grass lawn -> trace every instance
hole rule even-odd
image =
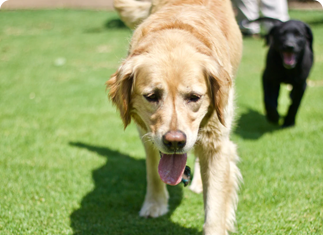
[[[97,11],[54,10],[50,11],[0,11],[0,234],[107,234],[111,235],[136,234],[174,234],[178,235],[201,234],[204,217],[202,195],[197,195],[182,186],[170,187],[170,213],[158,219],[142,219],[138,215],[145,194],[145,167],[144,152],[133,123],[125,132],[118,114],[107,98],[104,84],[127,53],[127,45],[132,33],[129,29],[118,27],[117,14],[110,12]],[[322,11],[306,12],[291,11],[291,17],[303,20],[311,25],[314,33],[315,65],[310,77],[311,85],[306,92],[298,117],[296,127],[282,130],[267,123],[264,117],[260,79],[263,68],[266,49],[262,40],[244,39],[244,55],[236,82],[237,98],[237,110],[236,127],[231,138],[238,144],[241,161],[239,165],[245,180],[241,187],[237,219],[238,234],[323,234],[323,45],[323,15]],[[285,114],[289,101],[286,87],[283,87],[280,99],[280,112]],[[192,155],[188,164],[193,166]]]

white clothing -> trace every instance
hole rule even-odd
[[[286,21],[289,20],[287,0],[259,0],[261,1],[255,0],[232,0],[233,4],[237,9],[237,20],[239,24],[241,31],[247,33],[251,34],[260,33],[260,24],[257,22],[242,25],[242,21],[246,19],[249,20],[253,20],[259,18],[261,13],[262,16],[267,17],[278,19],[282,21]],[[265,23],[264,26],[267,33],[272,26],[272,23]]]

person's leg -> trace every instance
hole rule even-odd
[[[268,17],[278,19],[282,21],[288,21],[289,19],[288,9],[287,0],[261,0],[261,3],[260,8],[261,12],[264,17]],[[269,22],[265,22],[263,26],[264,26],[264,29],[267,33],[272,28],[273,24],[274,23]]]
[[[240,29],[241,30],[243,34],[256,34],[260,32],[260,27],[258,22],[250,23],[243,23],[244,20],[253,20],[258,18],[259,16],[259,9],[258,0],[232,0],[233,3],[237,10],[237,16],[236,16]]]

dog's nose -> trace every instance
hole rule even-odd
[[[284,46],[286,50],[293,51],[296,46],[296,44],[294,40],[290,40],[286,41]]]
[[[172,151],[176,151],[182,149],[186,144],[186,135],[181,131],[168,131],[163,137],[163,142],[166,147],[170,150]]]
[[[295,47],[296,46],[292,43],[288,44],[286,44],[286,49],[292,51]]]

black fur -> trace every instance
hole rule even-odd
[[[306,80],[308,77],[313,64],[313,35],[309,26],[302,21],[292,20],[284,22],[274,19],[262,17],[255,21],[264,21],[269,20],[275,24],[266,37],[266,42],[269,47],[269,50],[267,55],[266,66],[262,78],[264,94],[264,100],[267,119],[271,122],[278,123],[280,117],[277,109],[279,92],[281,83],[289,84],[293,86],[290,96],[292,102],[284,119],[283,127],[287,127],[294,126],[297,112],[307,85]]]

